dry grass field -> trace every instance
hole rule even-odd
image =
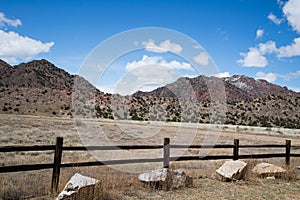
[[[285,144],[286,139],[292,140],[292,145],[300,145],[300,131],[296,130],[230,126],[215,126],[187,124],[139,122],[135,123],[120,121],[96,120],[92,121],[86,120],[78,120],[63,118],[40,117],[13,115],[0,115],[0,146],[15,145],[33,145],[54,144],[57,136],[64,136],[64,146],[98,145],[109,145],[162,144],[165,137],[171,137],[171,144],[232,144],[235,138],[240,139],[240,144]],[[63,189],[64,185],[73,174],[78,172],[101,180],[101,192],[98,199],[300,199],[300,181],[295,166],[300,165],[300,159],[291,158],[291,165],[288,169],[288,175],[282,179],[270,180],[257,179],[249,170],[244,181],[224,183],[212,180],[208,177],[225,161],[203,161],[173,162],[170,168],[188,168],[195,179],[193,187],[169,191],[154,190],[140,184],[137,179],[138,173],[145,172],[161,167],[163,163],[151,164],[137,164],[114,166],[72,168],[62,169],[59,187],[59,191]],[[49,193],[50,189],[52,170],[37,171],[0,174],[0,199],[53,199]],[[98,159],[105,160],[129,158],[162,157],[162,150],[136,150],[134,151],[121,151],[117,153],[112,151],[91,152],[87,151],[77,152],[64,152],[62,162],[92,161]],[[16,152],[0,154],[0,165],[4,166],[22,164],[53,163],[53,152],[47,151],[45,152]],[[185,151],[171,150],[171,156],[180,155],[215,155],[232,154],[232,149],[215,149],[208,151],[200,149]],[[240,154],[249,153],[284,152],[284,149],[240,149]],[[267,159],[265,160],[246,160],[250,166],[262,161],[267,161],[285,167],[284,159]]]

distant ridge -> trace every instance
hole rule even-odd
[[[0,113],[71,117],[83,117],[154,121],[166,121],[204,123],[217,123],[272,127],[300,128],[300,93],[292,91],[287,88],[267,82],[242,75],[236,75],[224,78],[201,76],[190,78],[183,77],[172,83],[149,92],[139,91],[130,96],[123,96],[115,94],[106,94],[100,91],[83,78],[77,75],[71,75],[67,72],[57,67],[47,60],[42,59],[20,64],[15,66],[11,66],[0,59]],[[212,112],[218,113],[218,109],[211,106],[211,99],[207,84],[217,82],[222,82],[225,87],[227,108],[226,118],[220,121],[212,121]],[[211,89],[218,90],[217,86],[213,84]]]
[[[209,91],[207,87],[207,83],[216,79],[221,79],[225,87],[227,102],[233,102],[251,100],[257,98],[262,98],[271,95],[285,97],[295,97],[300,96],[300,93],[298,93],[288,89],[287,87],[283,87],[270,83],[265,80],[259,79],[257,80],[253,78],[242,75],[234,75],[230,77],[225,78],[209,77],[201,75],[195,78],[191,78],[183,77],[185,78],[180,78],[176,81],[163,87],[158,88],[150,92],[143,92],[139,91],[133,94],[133,96],[149,96],[174,97],[174,95],[170,89],[182,91],[180,98],[187,98],[191,95],[189,90],[187,90],[183,87],[181,87],[183,80],[189,82],[196,96],[198,101],[209,100],[210,98]],[[184,91],[189,91],[185,93]]]

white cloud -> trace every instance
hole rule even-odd
[[[258,29],[256,32],[256,37],[257,39],[263,37],[264,33],[264,30],[262,29]]]
[[[13,63],[18,61],[18,59],[29,59],[35,56],[40,53],[45,52],[49,52],[51,47],[54,45],[54,42],[42,43],[42,42],[25,36],[21,36],[17,33],[11,31],[9,32],[5,32],[1,30],[0,31],[0,58],[8,62],[12,62]]]
[[[279,74],[271,73],[272,72],[265,74],[267,73],[261,72],[257,72],[256,75],[256,79],[263,79],[268,81],[269,82],[273,82],[277,79],[278,75]]]
[[[177,70],[186,70],[190,72],[194,72],[194,69],[189,63],[181,62],[175,60],[167,61],[161,56],[149,56],[145,55],[139,60],[133,61],[126,64],[125,68],[126,72],[124,76],[119,80],[115,88],[114,92],[122,95],[126,95],[131,94],[139,90],[146,91],[150,91],[156,88],[167,84],[173,82],[182,76]]]
[[[269,41],[265,43],[259,43],[257,47],[251,47],[247,53],[240,53],[241,56],[243,56],[243,59],[238,60],[238,63],[245,67],[264,67],[268,65],[268,61],[266,57],[264,56],[267,54],[277,53],[278,51],[278,49],[276,47],[276,43],[273,41]]]
[[[113,94],[115,93],[115,91],[116,85],[98,85],[96,86],[97,88],[98,89],[102,92]]]
[[[300,70],[298,70],[298,71],[290,73],[287,75],[279,75],[279,77],[285,79],[287,81],[289,81],[291,79],[296,79],[300,77]]]
[[[199,54],[193,57],[193,60],[197,63],[201,65],[208,65],[209,63],[209,56],[204,52],[200,52]]]
[[[289,87],[289,89],[296,92],[300,92],[300,87]]]
[[[300,1],[298,0],[290,0],[284,5],[283,10],[283,12],[287,19],[289,23],[293,28],[295,30],[299,33],[300,33]]]
[[[258,48],[249,48],[249,52],[247,53],[241,53],[239,54],[245,58],[238,60],[238,63],[245,67],[265,67],[268,63],[267,59],[266,58],[261,52]]]
[[[182,47],[178,44],[170,41],[171,40],[166,40],[162,42],[158,45],[156,45],[154,40],[148,39],[150,40],[142,42],[143,47],[144,46],[147,51],[163,53],[168,52],[172,52],[178,54],[182,51]]]
[[[180,77],[180,74],[169,68],[161,65],[157,65],[153,64],[154,65],[148,65],[142,66],[135,68],[130,71],[129,71],[120,79],[116,85],[114,92],[123,95],[127,95],[132,94],[137,91],[139,90],[146,91],[150,91],[160,86],[164,86],[165,85],[173,82]]]
[[[194,71],[194,68],[188,63],[183,62],[179,62],[175,60],[173,60],[169,62],[164,59],[160,56],[154,56],[150,57],[146,55],[143,55],[142,59],[137,61],[129,62],[126,64],[125,68],[127,72],[130,71],[134,70],[141,67],[152,65],[157,65],[169,68],[170,69],[178,69],[189,70]]]
[[[229,72],[223,72],[221,73],[220,73],[213,75],[212,76],[220,78],[224,78],[229,77],[231,76]]]
[[[184,77],[191,78],[189,79],[195,78],[199,76],[199,74],[185,74],[180,77]]]
[[[297,78],[300,77],[300,70],[299,70],[296,72],[290,73],[290,74],[293,78]]]
[[[22,24],[21,20],[17,19],[10,19],[6,18],[4,13],[0,12],[0,27],[11,26],[16,27],[21,25]]]
[[[278,49],[278,54],[276,55],[280,58],[287,57],[300,56],[300,37],[297,38],[296,37],[291,45],[283,46]]]
[[[259,51],[260,51],[262,55],[274,53],[278,51],[278,49],[276,47],[276,43],[273,41],[269,41],[265,43],[262,43],[258,44]]]
[[[288,81],[292,79],[296,79],[300,77],[300,70],[298,70],[298,71],[287,74],[283,74],[271,73],[273,72],[267,73],[261,72],[261,71],[256,73],[256,79],[263,79],[268,81],[269,82],[275,82],[278,78],[285,79],[283,80]],[[292,88],[292,90],[297,91],[299,91],[294,88]]]
[[[239,54],[245,58],[238,60],[238,64],[239,63],[244,66],[249,66],[264,67],[269,63],[265,55],[274,53],[279,58],[288,58],[296,56],[300,56],[300,37],[296,37],[298,38],[294,38],[293,42],[289,45],[283,46],[276,48],[276,42],[272,41],[269,41],[265,43],[261,43],[256,47],[250,47],[248,53],[241,53]],[[282,10],[288,22],[297,33],[300,33],[300,0],[289,0],[285,3],[281,0],[277,0],[278,4]],[[280,19],[276,17],[273,13],[268,14],[268,19],[269,19],[276,24],[279,25],[284,21],[284,19]],[[257,39],[260,34],[259,30],[257,32]]]
[[[292,44],[286,46],[282,46],[278,48],[276,46],[276,42],[272,41],[269,41],[265,43],[261,43],[256,47],[251,47],[247,53],[241,53],[241,54],[244,58],[237,61],[243,66],[249,67],[253,66],[254,67],[265,67],[268,63],[267,59],[265,55],[274,53],[279,58],[287,58],[296,56],[300,56],[300,36],[299,38],[295,38]]]
[[[297,70],[299,71],[288,73],[290,74],[285,74],[269,73],[265,74],[264,72],[257,72],[256,77],[259,78],[267,80],[270,82],[272,82],[276,80],[278,79],[276,78],[281,78],[285,80],[286,81],[288,81],[292,79],[296,79],[300,77],[300,70]]]
[[[280,19],[276,17],[273,13],[270,13],[267,18],[273,22],[274,24],[279,25],[283,22],[283,19]]]

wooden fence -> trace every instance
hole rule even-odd
[[[174,145],[170,144],[170,138],[165,138],[162,145],[134,145],[112,146],[75,146],[63,147],[63,137],[57,137],[56,141],[56,145],[47,145],[25,146],[8,146],[0,147],[0,152],[40,151],[45,151],[54,150],[54,159],[53,163],[43,164],[20,165],[10,166],[0,166],[0,173],[7,173],[23,171],[30,171],[46,169],[53,169],[52,176],[51,193],[57,194],[60,172],[61,168],[90,166],[113,165],[123,164],[140,163],[163,162],[163,167],[168,168],[171,161],[180,161],[203,160],[216,160],[231,159],[235,160],[242,159],[281,158],[279,157],[285,158],[286,165],[290,165],[290,157],[300,157],[300,154],[291,153],[291,149],[300,149],[300,146],[291,146],[291,140],[286,140],[285,144],[249,145],[239,145],[239,139],[234,139],[233,144],[217,145]],[[101,150],[121,150],[119,149],[126,150],[151,149],[163,149],[163,154],[162,158],[129,159],[125,160],[117,160],[99,161],[87,162],[65,163],[61,163],[62,155],[62,151],[83,151],[90,150],[88,151]],[[170,157],[170,149],[181,149],[179,148],[190,149],[233,149],[232,155],[208,155],[204,157],[192,156]],[[238,150],[242,148],[281,148],[286,151],[283,153],[255,154],[246,154],[240,155]]]

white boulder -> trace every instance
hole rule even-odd
[[[239,160],[235,160],[237,161],[226,161],[220,168],[216,170],[215,177],[216,175],[218,180],[224,181],[239,180],[243,178],[245,174],[247,163],[244,162]]]
[[[66,185],[64,189],[58,196],[56,199],[57,200],[71,200],[84,199],[88,198],[89,199],[93,199],[94,192],[95,186],[99,181],[96,179],[81,175],[82,174],[76,173],[77,174],[73,175]]]
[[[270,176],[279,177],[281,176],[287,171],[281,167],[277,166],[273,164],[267,163],[258,163],[252,170],[252,172],[256,174],[261,177],[272,177]]]
[[[175,189],[183,187],[191,186],[193,182],[192,177],[185,174],[183,171],[179,170],[170,170],[166,168],[155,170],[154,170],[149,173],[144,173],[139,175],[138,179],[142,182],[149,184],[151,187],[155,187],[157,189],[164,189],[168,190],[171,189]]]

